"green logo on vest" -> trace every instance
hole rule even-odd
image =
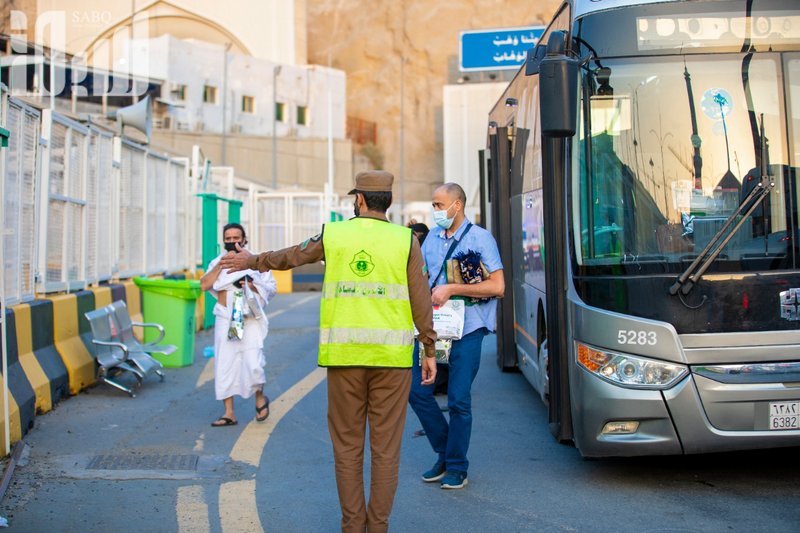
[[[361,277],[369,275],[374,270],[374,265],[371,261],[371,256],[363,250],[354,255],[352,262],[349,265],[353,273]]]

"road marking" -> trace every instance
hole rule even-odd
[[[260,423],[254,420],[249,423],[235,443],[230,455],[230,459],[258,467],[265,447],[274,429],[283,417],[303,398],[325,379],[327,370],[318,367],[293,386],[270,404],[270,415],[266,422]],[[260,521],[256,499],[256,481],[252,479],[225,483],[220,486],[219,499],[219,511],[221,530],[225,533],[245,531],[263,531],[264,529]]]
[[[283,417],[303,398],[325,379],[326,371],[322,368],[316,368],[293,386],[270,403],[270,416],[266,422],[259,423],[254,420],[247,425],[235,443],[230,454],[232,460],[241,461],[258,468],[263,451],[272,432]],[[263,531],[258,512],[256,500],[256,479],[223,483],[219,488],[218,513],[222,532]],[[203,533],[209,531],[209,512],[201,486],[179,487],[176,508],[180,532]],[[214,379],[214,359],[209,359],[197,380],[196,389],[201,387]],[[314,294],[298,300],[285,308],[268,314],[266,318],[273,318],[289,310],[319,298],[320,294]],[[196,442],[195,449],[203,449],[204,434]]]
[[[267,314],[267,318],[270,319],[284,313],[289,310],[293,308],[318,298],[319,295],[315,294],[301,299],[293,303],[287,307],[283,309]]]
[[[220,527],[222,532],[252,532],[265,531],[260,521],[257,510],[255,498],[256,486],[256,480],[252,479],[224,483],[220,486],[219,499],[219,505]]]
[[[197,379],[196,388],[199,388],[206,384],[214,379],[214,358],[210,358],[205,365],[201,373]]]
[[[179,533],[206,533],[210,531],[210,527],[208,517],[208,507],[205,501],[203,487],[198,485],[191,485],[178,487],[176,511],[177,515],[178,529]]]
[[[265,422],[261,423],[251,420],[238,438],[230,454],[230,458],[235,461],[240,461],[253,466],[259,466],[263,450],[274,428],[287,413],[303,398],[326,378],[326,369],[317,367],[274,401],[270,402],[270,416]]]

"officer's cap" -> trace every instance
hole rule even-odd
[[[393,175],[389,172],[378,170],[361,171],[356,175],[354,187],[348,194],[352,195],[358,192],[391,192],[394,179]]]

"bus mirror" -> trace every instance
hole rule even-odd
[[[540,102],[540,114],[542,135],[548,137],[569,137],[575,134],[577,118],[577,83],[580,60],[567,57],[565,53],[566,34],[562,31],[556,31],[551,34],[548,41],[546,54],[539,66]]]
[[[531,76],[539,73],[541,61],[545,57],[546,51],[545,47],[541,45],[538,45],[533,48],[528,50],[527,53],[525,65],[525,76]]]

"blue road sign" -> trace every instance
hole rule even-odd
[[[459,67],[460,71],[516,69],[524,63],[527,50],[535,46],[544,31],[545,26],[534,26],[532,27],[496,29],[469,31],[462,31],[459,36]]]

